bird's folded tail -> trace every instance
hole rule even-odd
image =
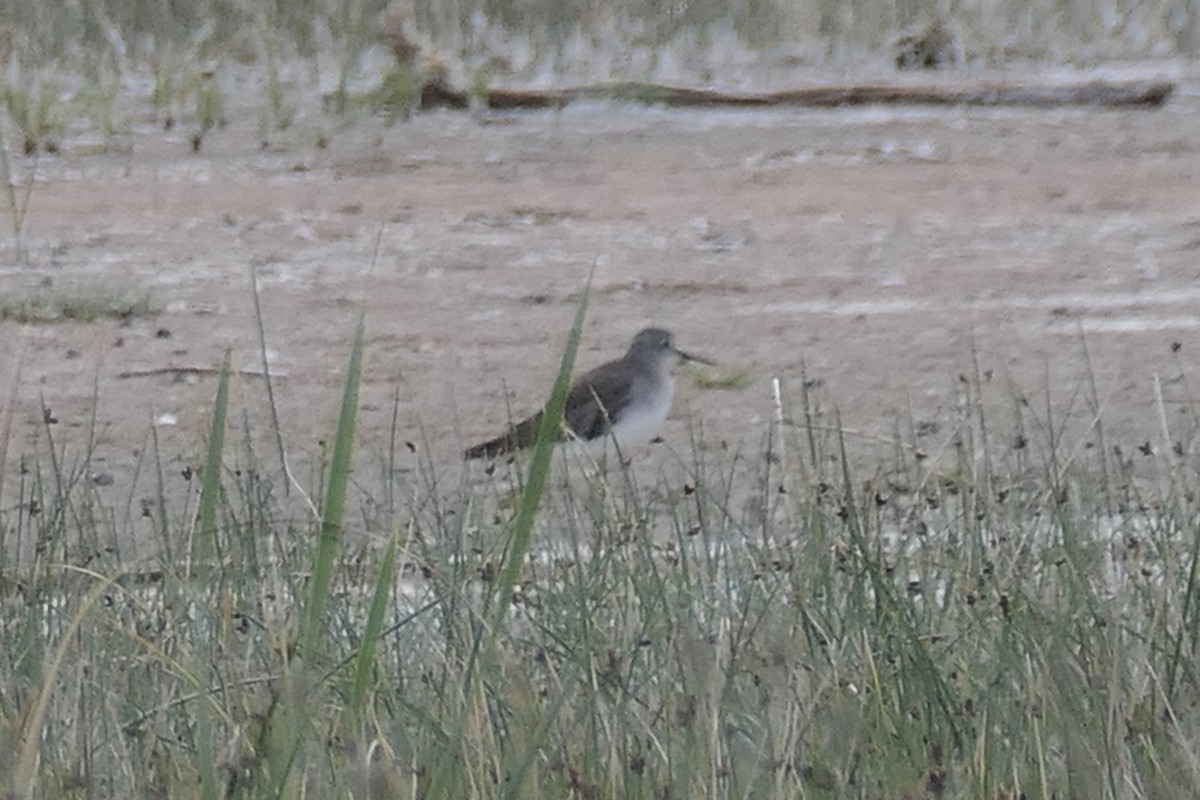
[[[497,437],[475,445],[465,450],[464,459],[494,458],[533,446],[536,441],[539,426],[543,415],[539,413],[515,425],[511,426],[507,432]]]

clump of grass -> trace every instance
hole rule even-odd
[[[183,104],[184,94],[178,68],[173,59],[163,59],[152,68],[154,78],[150,101],[156,119],[168,130],[174,127]]]
[[[468,91],[468,96],[474,108],[481,109],[486,108],[487,100],[494,78],[492,64],[484,63],[472,70],[471,75],[470,87]]]
[[[119,81],[114,76],[106,75],[94,84],[83,86],[73,99],[71,106],[90,118],[93,126],[97,129],[106,145],[115,137],[129,132],[129,121],[121,114],[121,89]]]
[[[20,135],[22,152],[30,156],[38,151],[57,153],[66,121],[65,109],[60,98],[62,88],[57,82],[50,80],[30,80],[30,76],[25,76],[25,81],[6,84],[0,97],[3,102],[3,109]]]
[[[117,290],[95,287],[81,287],[68,289],[49,289],[22,293],[0,294],[0,319],[25,324],[42,324],[66,322],[90,323],[100,319],[125,319],[150,317],[158,314],[160,309],[149,292]]]
[[[194,101],[194,114],[196,126],[191,139],[193,151],[197,151],[201,148],[204,136],[215,127],[223,127],[226,121],[225,114],[225,97],[216,70],[212,68],[205,68],[194,74],[191,83],[191,91]]]
[[[422,88],[424,84],[424,76],[420,69],[413,65],[398,65],[389,70],[378,88],[368,102],[374,109],[383,112],[387,124],[392,125],[398,120],[407,119],[417,107],[420,102]]]
[[[287,88],[280,73],[280,45],[278,28],[272,24],[273,18],[271,7],[265,6],[260,14],[257,35],[264,56],[266,75],[266,107],[259,112],[259,135],[263,143],[268,142],[272,131],[283,131],[290,127],[295,120],[297,109],[286,98]]]
[[[753,381],[748,369],[725,369],[717,370],[694,367],[688,370],[688,374],[694,385],[701,389],[726,390],[739,390],[748,386]]]

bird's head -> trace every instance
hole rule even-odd
[[[627,358],[669,368],[680,361],[693,361],[709,365],[715,365],[711,360],[683,351],[675,345],[674,337],[669,331],[659,328],[647,328],[640,331],[635,337],[627,354]]]

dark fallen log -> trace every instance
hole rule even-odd
[[[1175,84],[1166,80],[1114,82],[1096,80],[1091,82],[1065,85],[1040,85],[992,83],[965,87],[876,85],[817,87],[765,93],[744,93],[630,82],[544,90],[491,89],[484,96],[487,108],[497,110],[525,110],[556,109],[581,100],[600,100],[684,108],[729,107],[737,108],[802,107],[824,108],[868,105],[991,106],[1019,106],[1041,108],[1072,106],[1131,107],[1157,108],[1163,105],[1175,89]],[[469,107],[469,96],[438,82],[427,85],[422,92],[422,108],[443,107],[463,109]]]

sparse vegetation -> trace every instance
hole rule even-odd
[[[116,290],[100,287],[75,287],[0,294],[0,320],[8,320],[23,324],[40,324],[62,322],[92,322],[101,318],[122,319],[153,316],[159,312],[149,292]]]
[[[225,123],[225,97],[215,69],[203,69],[192,78],[191,93],[194,99],[194,113],[195,127],[192,136],[192,149],[198,151],[206,134],[215,127],[222,127]]]
[[[725,368],[721,369],[693,367],[688,371],[693,384],[702,389],[725,389],[736,390],[746,388],[751,382],[750,370]]]
[[[55,81],[39,80],[30,76],[24,76],[5,86],[2,97],[4,110],[19,139],[22,153],[28,155],[40,152],[57,152],[66,119],[63,106],[60,98],[61,88]]]
[[[386,122],[390,125],[409,116],[416,109],[421,97],[422,76],[419,70],[406,66],[397,66],[386,74],[369,107],[383,112]]]
[[[106,146],[114,137],[129,132],[129,122],[123,115],[120,105],[121,100],[119,84],[115,79],[107,78],[94,84],[83,87],[74,99],[78,111],[86,116]]]
[[[828,1],[727,3],[715,2],[619,4],[599,10],[589,3],[475,3],[448,10],[432,0],[353,0],[345,3],[259,4],[208,1],[154,9],[137,3],[106,14],[63,2],[15,6],[8,25],[22,34],[5,38],[6,63],[14,65],[5,80],[5,99],[26,151],[57,146],[66,109],[52,84],[83,85],[95,124],[104,131],[122,128],[113,91],[126,92],[131,73],[153,76],[151,107],[168,127],[185,111],[195,114],[194,147],[225,117],[224,97],[210,70],[236,66],[256,68],[262,75],[260,139],[293,125],[301,113],[300,100],[309,89],[282,74],[307,74],[318,83],[330,71],[335,85],[322,87],[327,112],[342,116],[365,107],[384,112],[388,122],[404,117],[425,80],[459,76],[455,91],[476,98],[499,79],[537,80],[548,72],[577,81],[584,65],[605,65],[606,79],[623,82],[619,99],[655,103],[655,73],[667,53],[696,74],[697,83],[722,82],[722,71],[757,54],[772,62],[819,64],[865,58],[886,62],[897,37],[909,30],[943,30],[956,44],[953,64],[992,64],[1028,58],[1084,64],[1106,57],[1195,55],[1200,38],[1200,15],[1191,4],[1161,0],[1118,11],[1097,3],[1064,4],[1040,0],[1000,6],[984,2],[956,3],[952,10],[933,2],[832,3]],[[366,56],[382,47],[392,52],[391,65]],[[28,76],[55,73],[49,83]]]
[[[347,483],[363,337],[360,324],[329,462],[305,494],[323,498],[298,517],[281,491],[284,481],[247,442],[227,447],[224,420],[237,414],[223,369],[207,445],[182,472],[164,469],[162,454],[150,450],[128,514],[89,481],[96,440],[61,441],[49,426],[3,508],[0,544],[4,647],[0,652],[0,780],[11,795],[47,799],[80,796],[252,797],[301,791],[347,797],[981,797],[1190,798],[1194,795],[1196,668],[1200,615],[1194,600],[1200,541],[1186,458],[1165,459],[1157,491],[1140,484],[1120,449],[1096,455],[1107,471],[1063,458],[1078,446],[1058,438],[1059,421],[1024,410],[1017,439],[964,403],[945,459],[930,459],[902,438],[871,476],[853,474],[834,415],[808,390],[773,426],[768,451],[740,457],[698,442],[656,475],[618,464],[583,475],[549,467],[550,423],[534,461],[470,475],[454,487],[394,430],[382,484]],[[131,559],[130,541],[156,539],[158,554]],[[557,383],[562,394],[581,324],[578,319]],[[412,450],[413,472],[394,470]]]
[[[3,125],[0,125],[0,182],[14,246],[14,262],[19,263],[25,261],[27,253],[24,238],[24,221],[31,201],[36,175],[37,162],[36,157],[25,171],[24,186],[20,185],[13,169],[13,160],[9,154],[9,137]]]
[[[166,130],[174,127],[181,105],[181,92],[176,68],[170,60],[166,60],[156,66],[154,70],[154,81],[151,96],[151,105],[157,118]]]
[[[478,107],[485,105],[488,91],[491,87],[493,79],[493,74],[491,68],[486,64],[480,66],[473,71],[471,78],[471,85],[468,93],[472,103]]]

